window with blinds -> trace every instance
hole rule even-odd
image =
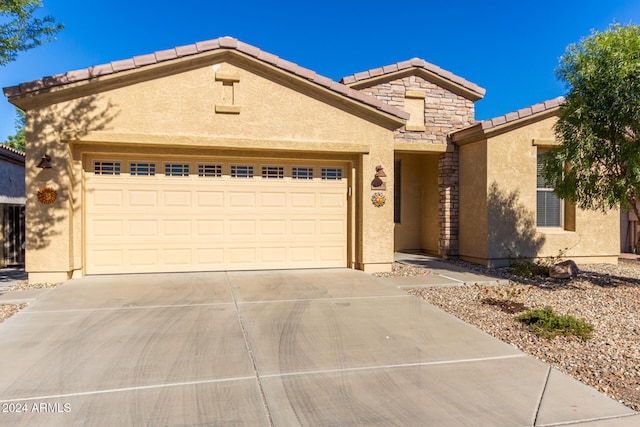
[[[557,197],[548,183],[547,184],[541,174],[543,163],[543,151],[538,151],[537,156],[537,190],[536,213],[536,223],[538,227],[562,227],[562,200]]]

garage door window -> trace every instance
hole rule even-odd
[[[342,169],[340,168],[322,168],[321,171],[321,176],[322,180],[341,180],[342,178]]]
[[[155,176],[155,163],[130,163],[130,175],[135,176]]]
[[[120,162],[112,162],[94,161],[94,173],[97,175],[120,175]]]
[[[243,165],[231,165],[231,177],[236,178],[252,178],[253,176],[253,166]]]
[[[283,179],[284,177],[284,167],[276,166],[262,166],[262,178],[271,179]]]
[[[180,177],[185,176],[189,176],[189,164],[165,164],[165,176],[176,176]]]
[[[199,164],[198,167],[198,176],[203,177],[222,177],[222,165],[203,164]]]
[[[313,168],[309,167],[293,167],[292,170],[292,178],[295,179],[313,179]]]

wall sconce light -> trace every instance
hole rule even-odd
[[[386,190],[386,184],[379,178],[387,176],[382,166],[378,165],[377,167],[376,165],[376,170],[375,177],[371,183],[371,188],[375,190]]]
[[[52,168],[51,161],[51,156],[45,154],[41,159],[37,166],[39,168],[45,169],[50,168]]]

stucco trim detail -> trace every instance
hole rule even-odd
[[[561,144],[558,141],[554,139],[549,139],[536,138],[532,139],[532,145],[535,146],[546,147],[557,146]]]
[[[240,106],[234,105],[215,105],[215,112],[217,113],[232,114],[239,114],[241,109]]]
[[[240,80],[239,75],[236,73],[222,72],[216,72],[215,75],[215,80],[217,81],[230,82],[239,82]]]
[[[407,98],[420,99],[424,99],[426,96],[425,92],[419,91],[407,90],[405,93],[405,97]]]
[[[107,144],[119,144],[124,145],[133,144],[163,146],[186,146],[205,147],[222,149],[245,150],[285,151],[294,152],[316,152],[362,154],[368,154],[371,149],[370,144],[326,141],[292,140],[267,140],[236,138],[220,138],[209,136],[189,136],[158,134],[143,134],[100,132],[90,132],[80,135],[73,132],[62,132],[60,141],[70,143]]]
[[[438,153],[451,152],[455,149],[451,144],[435,144],[421,143],[399,142],[394,142],[394,152],[417,153]]]

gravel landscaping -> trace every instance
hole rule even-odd
[[[524,291],[519,295],[504,296],[508,286],[468,286],[432,287],[407,290],[412,294],[419,296],[466,322],[506,342],[594,388],[635,410],[640,410],[640,263],[636,261],[621,261],[619,265],[600,264],[580,265],[581,272],[577,278],[564,280],[539,277],[525,279],[512,275],[505,269],[491,269],[460,261],[446,261],[482,273],[511,280],[527,286],[517,286]],[[516,315],[495,302],[497,300],[518,302],[527,308],[536,309],[550,306],[558,314],[568,314],[587,321],[595,326],[592,338],[586,341],[573,336],[560,336],[550,340],[538,337],[528,330],[527,326],[515,320]],[[394,270],[405,276],[412,269],[421,270],[413,266],[398,267]],[[487,295],[497,296],[501,289],[503,296],[487,301]]]

